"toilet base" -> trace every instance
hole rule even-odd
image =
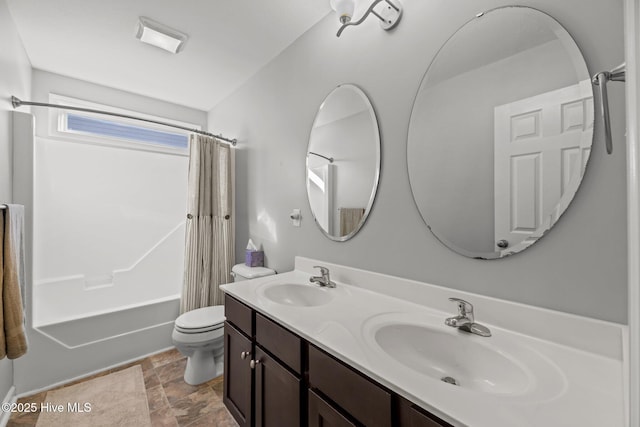
[[[214,358],[212,351],[195,351],[192,355],[187,358],[187,363],[184,375],[184,380],[187,384],[194,385],[199,385],[223,374],[223,356]]]

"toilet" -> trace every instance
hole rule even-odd
[[[223,374],[224,338],[224,305],[200,308],[184,313],[175,320],[172,336],[173,343],[180,352],[187,357],[187,364],[184,376],[185,382],[191,385],[201,384]],[[275,274],[274,270],[263,267],[249,267],[243,264],[236,264],[231,271],[235,281],[242,281]]]

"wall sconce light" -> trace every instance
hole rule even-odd
[[[182,32],[178,31],[145,17],[139,17],[139,21],[136,33],[136,38],[145,43],[158,47],[174,54],[179,52],[188,38],[188,36]]]
[[[402,6],[399,0],[394,0],[394,4],[389,0],[376,0],[372,3],[364,14],[359,20],[352,22],[352,17],[355,7],[355,0],[330,0],[331,7],[338,13],[340,21],[342,25],[336,34],[338,38],[346,27],[360,25],[371,14],[375,15],[380,21],[380,26],[385,30],[389,30],[395,27],[398,23],[402,15]],[[377,11],[373,9],[383,1],[386,3],[383,8],[379,8]]]

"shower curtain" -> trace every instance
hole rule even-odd
[[[223,304],[223,294],[218,286],[229,282],[234,253],[234,240],[231,216],[231,170],[230,147],[214,138],[197,134],[191,134],[190,139],[186,236],[185,269],[180,309],[181,313],[203,307]]]

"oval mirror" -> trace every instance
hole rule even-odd
[[[593,95],[588,70],[578,47],[566,30],[550,16],[531,8],[514,6],[498,8],[477,16],[457,31],[439,51],[426,72],[415,99],[410,121],[407,151],[409,178],[414,199],[424,221],[436,237],[452,250],[469,257],[486,259],[499,258],[522,251],[535,242],[552,227],[570,203],[580,184],[590,152],[593,134]]]
[[[363,225],[372,207],[378,184],[380,168],[380,138],[376,115],[370,102],[365,93],[356,86],[349,84],[343,84],[334,89],[324,100],[320,106],[311,130],[306,158],[306,184],[309,204],[316,223],[328,238],[338,241],[345,241],[354,236]]]

